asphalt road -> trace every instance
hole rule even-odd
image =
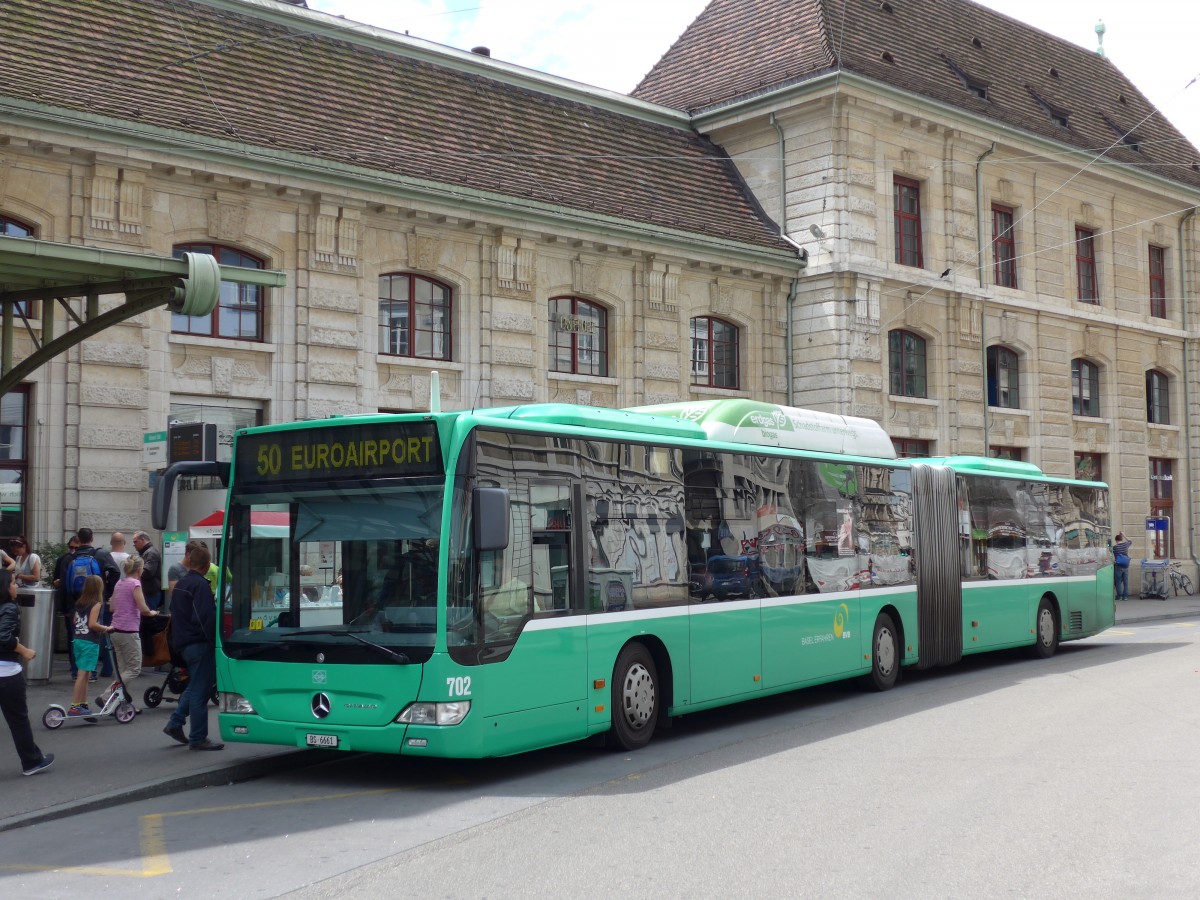
[[[536,894],[593,897],[817,896],[822,897],[1195,897],[1200,891],[1195,835],[1200,834],[1200,618],[1120,626],[1095,639],[1063,646],[1049,662],[1000,653],[934,672],[908,674],[887,694],[864,693],[842,684],[687,717],[638,754],[613,754],[584,743],[503,760],[459,762],[348,755],[315,767],[242,784],[184,792],[8,831],[0,843],[0,892],[21,897],[279,896],[524,897]]]

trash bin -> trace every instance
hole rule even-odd
[[[53,630],[55,615],[54,590],[46,587],[19,589],[17,596],[21,620],[20,632],[22,644],[36,651],[36,657],[25,664],[25,677],[30,683],[43,684],[50,682],[53,654]]]
[[[1170,565],[1170,559],[1155,560],[1144,559],[1140,560],[1141,568],[1141,598],[1166,600],[1168,596],[1169,579],[1168,572]]]

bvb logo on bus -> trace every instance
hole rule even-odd
[[[848,604],[843,603],[839,605],[834,617],[833,631],[835,638],[842,638],[846,622],[849,616]]]

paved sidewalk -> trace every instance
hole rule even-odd
[[[4,798],[0,811],[0,831],[119,803],[200,787],[243,781],[280,771],[312,764],[337,756],[339,751],[303,750],[252,744],[228,744],[221,752],[192,752],[161,733],[175,704],[165,701],[156,709],[145,708],[140,698],[148,686],[162,683],[166,675],[148,672],[135,682],[133,692],[144,712],[125,726],[108,717],[93,725],[72,721],[52,732],[41,725],[41,716],[48,704],[69,702],[71,689],[66,654],[55,654],[51,684],[29,686],[28,696],[35,737],[44,753],[53,753],[57,760],[48,772],[23,778],[7,733],[0,736],[0,789]],[[1178,617],[1200,616],[1200,596],[1171,598],[1165,601],[1136,598],[1116,604],[1118,626]],[[217,739],[216,708],[210,706],[210,734]],[[96,683],[89,692],[92,702],[102,685]]]
[[[145,672],[131,687],[142,713],[125,725],[108,716],[95,724],[69,720],[53,732],[42,725],[41,716],[50,703],[70,704],[71,684],[66,653],[56,654],[49,685],[29,685],[27,695],[34,736],[42,752],[56,755],[51,770],[24,778],[6,728],[0,736],[0,771],[0,831],[118,803],[199,787],[232,783],[320,761],[336,751],[308,751],[268,745],[227,743],[220,752],[194,752],[161,733],[176,705],[165,700],[155,710],[145,706],[141,697],[147,687],[164,683],[165,673]],[[219,740],[216,706],[209,705],[210,738]],[[95,709],[95,698],[105,686],[99,681],[89,686],[89,702]]]

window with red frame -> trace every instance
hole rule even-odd
[[[892,442],[897,454],[898,458],[925,458],[931,456],[931,442],[927,440],[922,440],[907,438],[892,438]]]
[[[555,372],[605,377],[609,375],[607,336],[607,310],[599,304],[578,297],[566,296],[550,298],[548,307],[549,331],[550,369]]]
[[[1150,515],[1154,517],[1164,517],[1173,522],[1173,460],[1162,458],[1149,458],[1150,496]],[[1173,536],[1170,530],[1164,531],[1155,531],[1148,532],[1153,544],[1152,549],[1154,559],[1164,559],[1173,556]]]
[[[379,353],[388,355],[435,360],[452,360],[452,291],[450,287],[433,279],[409,273],[389,273],[379,277]]]
[[[920,184],[916,181],[894,176],[895,262],[906,266],[923,267],[923,259],[921,234],[920,195]]]
[[[1166,319],[1165,249],[1157,246],[1149,246],[1149,274],[1150,316]]]
[[[739,332],[736,326],[721,319],[710,317],[699,317],[691,319],[691,366],[692,384],[720,388],[738,389],[739,385]]]
[[[264,287],[221,281],[218,305],[210,316],[189,316],[179,313],[172,313],[172,332],[180,334],[200,335],[262,342],[264,338]],[[214,256],[221,266],[235,266],[246,268],[262,269],[266,266],[262,259],[234,248],[212,243],[189,243],[174,246],[173,252],[174,258],[181,259],[184,253],[196,253]]]
[[[1095,248],[1095,234],[1093,230],[1076,226],[1075,230],[1076,242],[1076,258],[1078,293],[1078,299],[1083,302],[1098,303],[1097,274]]]
[[[992,209],[993,223],[993,246],[995,283],[999,286],[1017,288],[1015,236],[1013,231],[1014,221],[1014,210],[1008,207],[993,205]]]
[[[1103,481],[1102,458],[1100,454],[1090,453],[1074,453],[1074,476],[1077,480],[1094,481]]]

